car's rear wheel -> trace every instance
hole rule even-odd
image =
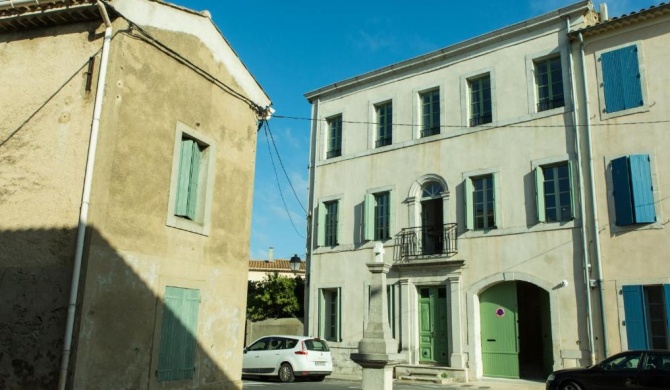
[[[572,381],[567,381],[569,382],[566,382],[560,386],[560,390],[582,390],[582,387],[576,383]]]
[[[316,375],[311,377],[312,381],[320,382],[324,380],[326,376],[324,375]]]
[[[281,382],[288,383],[292,382],[296,379],[295,378],[291,365],[287,363],[283,363],[280,367],[279,372],[279,378]]]

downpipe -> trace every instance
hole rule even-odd
[[[84,181],[82,200],[77,231],[76,247],[73,270],[68,311],[62,356],[58,389],[64,390],[66,386],[72,342],[77,299],[87,224],[94,168],[102,108],[108,65],[109,54],[112,35],[112,25],[103,2],[98,1],[97,5],[106,27],[104,36],[98,82],[94,106],[93,117]]]

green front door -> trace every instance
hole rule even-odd
[[[447,300],[445,287],[420,287],[419,292],[419,344],[420,362],[431,364],[448,364],[448,346],[447,323]]]
[[[512,378],[519,378],[519,353],[517,311],[517,287],[515,282],[505,282],[493,286],[480,294],[481,345],[484,376]]]

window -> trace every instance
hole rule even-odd
[[[375,144],[376,148],[392,144],[392,102],[386,102],[375,106],[377,129]]]
[[[420,136],[421,138],[441,133],[440,132],[440,103],[439,89],[426,92],[420,94],[421,118],[421,129]]]
[[[561,61],[560,56],[535,62],[535,77],[537,89],[537,112],[543,111],[564,106],[564,99]]]
[[[539,222],[562,222],[574,219],[574,211],[572,189],[572,165],[569,161],[557,164],[544,166],[539,166],[535,169],[537,212]]]
[[[365,215],[364,224],[365,230],[364,235],[366,240],[385,240],[391,238],[392,214],[391,192],[388,191],[377,193],[365,195],[364,210]]]
[[[470,91],[470,126],[472,127],[493,122],[492,121],[491,85],[490,78],[487,74],[486,76],[474,79],[468,80]]]
[[[495,198],[494,174],[488,174],[480,177],[467,178],[465,183],[466,195],[466,209],[468,214],[467,229],[474,230],[496,229],[495,206]]]
[[[319,211],[318,242],[318,246],[334,246],[338,245],[338,223],[339,225],[338,211],[339,201],[335,200],[321,203]]]
[[[161,334],[157,377],[159,382],[193,379],[195,368],[195,355],[198,313],[200,300],[200,291],[196,289],[190,289],[168,286],[166,287],[161,329]]]
[[[332,158],[341,156],[342,152],[342,117],[343,116],[340,115],[327,119],[328,130],[328,134],[327,139],[328,139],[327,150],[327,158]]]
[[[214,164],[216,153],[213,141],[207,136],[181,123],[177,123],[175,137],[175,142],[173,150],[173,163],[166,224],[173,227],[205,235],[209,235],[211,209],[213,196],[214,180]]]
[[[319,300],[319,337],[320,337],[328,341],[341,342],[341,288],[332,288],[330,289],[320,289]]]
[[[669,341],[670,337],[668,330],[670,326],[670,285],[665,285],[640,285],[624,286],[622,290],[624,305],[626,334],[628,342],[628,349],[670,349]]]
[[[644,103],[642,87],[642,76],[639,64],[638,51],[638,45],[631,45],[619,49],[603,53],[599,59],[601,64],[602,74],[602,94],[604,98],[605,106],[603,112],[610,113],[618,112],[642,106]]]
[[[635,224],[652,223],[656,221],[652,181],[651,177],[650,160],[649,155],[631,155],[614,159],[611,164],[616,220],[616,225],[623,226]]]
[[[473,194],[474,218],[474,229],[488,229],[495,228],[495,217],[494,208],[495,202],[494,198],[493,175],[488,175],[483,177],[475,178],[472,181],[474,189]]]

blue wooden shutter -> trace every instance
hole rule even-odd
[[[610,113],[641,106],[643,105],[641,85],[641,76],[639,68],[638,53],[638,49],[636,45],[633,45],[602,54],[601,59],[606,112]]]
[[[192,379],[194,375],[197,322],[200,298],[200,290],[188,289],[166,286],[159,355],[159,362],[157,372],[158,382]]]
[[[633,45],[620,49],[621,53],[620,57],[621,63],[622,75],[621,79],[622,85],[622,90],[624,94],[624,109],[628,109],[636,107],[642,106],[643,102],[641,86],[641,77],[638,58],[638,49],[636,45]]]
[[[630,225],[634,223],[633,205],[632,198],[628,157],[626,156],[612,160],[611,164],[613,185],[613,192],[615,207],[615,224],[621,226]]]
[[[191,171],[191,166],[194,140],[182,139],[181,143],[179,167],[175,206],[175,215],[180,216],[188,216],[188,203],[189,187]]]
[[[389,227],[388,234],[388,238],[392,238],[394,236],[395,230],[395,218],[394,214],[395,214],[394,200],[393,191],[389,191],[388,196],[388,215],[389,217],[388,221]]]
[[[620,78],[622,74],[620,56],[621,58],[621,50],[615,50],[602,54],[601,59],[603,78],[603,84],[605,100],[605,108],[607,113],[617,112],[622,110],[625,108],[623,87]]]
[[[635,286],[623,286],[623,292],[626,330],[629,350],[636,349],[644,349],[648,348],[648,336],[645,311],[644,306],[644,297],[643,286],[637,285]]]
[[[634,214],[636,223],[652,223],[656,221],[653,193],[653,188],[651,180],[650,160],[648,155],[631,155],[629,158],[629,166],[631,178],[631,190],[633,197]]]

